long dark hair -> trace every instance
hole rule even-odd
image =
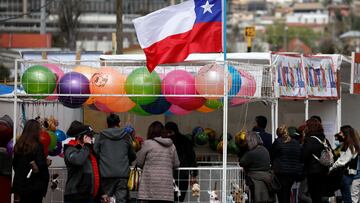
[[[165,133],[164,127],[162,123],[158,121],[153,122],[150,126],[149,126],[147,135],[147,139],[153,139],[157,137],[164,137]]]
[[[360,142],[358,133],[349,125],[345,125],[340,128],[340,130],[343,134],[345,138],[344,147],[346,148],[350,147],[351,152],[353,153],[358,152],[356,153],[360,153]]]
[[[26,122],[25,126],[21,135],[19,139],[16,143],[14,151],[18,154],[25,155],[34,152],[40,143],[39,139],[41,127],[39,122],[33,119],[31,119]]]
[[[325,138],[324,131],[322,124],[317,119],[311,118],[310,119],[306,121],[304,132],[306,137],[314,136],[318,137],[322,139]]]

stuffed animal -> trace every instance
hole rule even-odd
[[[194,183],[192,186],[192,196],[195,197],[200,197],[200,185],[198,183]]]
[[[233,191],[232,189],[232,191],[233,203],[245,203],[245,200],[243,194],[244,194],[243,190],[239,185],[235,183],[231,183]]]
[[[47,120],[48,126],[48,130],[52,131],[56,131],[57,128],[59,124],[57,120],[52,116],[50,116]]]
[[[211,203],[220,203],[220,201],[218,197],[217,191],[208,191],[210,202]]]

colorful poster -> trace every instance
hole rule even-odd
[[[351,86],[350,90],[352,94],[360,94],[360,53],[353,53],[352,56],[351,77]]]
[[[305,82],[304,71],[302,66],[301,57],[300,55],[278,54],[274,54],[276,55],[272,55],[272,64],[275,69],[277,85],[278,95],[284,98],[306,98],[306,87]]]
[[[331,57],[315,56],[304,56],[303,59],[304,67],[306,75],[307,93],[309,98],[338,98],[337,83],[337,71],[334,65],[333,61]]]

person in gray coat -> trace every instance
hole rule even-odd
[[[176,149],[171,139],[167,138],[164,138],[165,132],[164,126],[159,121],[155,121],[148,127],[147,140],[143,144],[141,149],[137,155],[137,166],[143,169],[138,192],[138,199],[150,202],[155,202],[159,203],[164,202],[174,202],[173,175],[173,169],[176,169],[180,164]]]
[[[130,168],[129,167],[134,160],[136,159],[136,155],[132,147],[132,142],[131,135],[127,134],[124,129],[119,127],[120,125],[120,119],[118,115],[114,114],[110,114],[107,118],[107,122],[108,128],[104,130],[95,138],[94,151],[97,155],[99,160],[99,164],[101,180],[101,187],[104,192],[109,196],[115,196],[116,203],[123,203],[127,202],[128,196],[127,182],[128,180]]]

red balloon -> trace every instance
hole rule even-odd
[[[41,131],[40,133],[39,140],[40,138],[40,143],[43,145],[44,149],[45,156],[49,155],[48,154],[48,148],[50,144],[51,140],[50,135],[49,136],[48,132],[44,131]]]
[[[13,130],[7,122],[3,120],[0,120],[0,147],[6,147],[7,143],[12,139],[13,134]]]

